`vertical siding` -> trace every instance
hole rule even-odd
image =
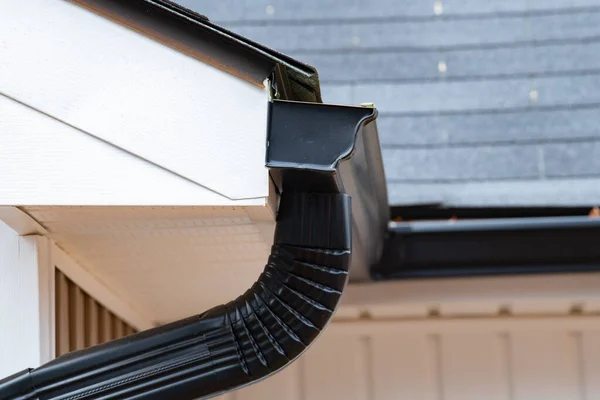
[[[544,399],[549,400],[583,400],[580,377],[582,372],[580,369],[581,363],[579,348],[580,334],[569,332],[549,332],[534,331],[515,334],[511,336],[511,356],[514,381],[514,400]]]
[[[86,347],[126,336],[135,332],[133,328],[117,317],[82,290],[62,273],[59,269],[55,269],[56,301],[56,355],[59,356],[68,352],[82,349]]]
[[[55,312],[56,318],[55,328],[56,348],[56,356],[64,354],[71,350],[70,341],[70,324],[69,301],[69,290],[70,282],[66,276],[59,271],[55,269],[55,284],[56,308]]]
[[[87,347],[95,345],[100,343],[99,316],[100,316],[99,305],[94,299],[89,296],[85,298],[85,346]]]
[[[600,332],[584,332],[581,337],[581,347],[580,352],[582,355],[583,360],[582,364],[583,372],[582,381],[585,400],[600,399]]]
[[[304,363],[299,361],[290,365],[289,367],[277,374],[265,380],[240,391],[236,393],[230,394],[235,396],[235,400],[269,399],[276,393],[279,399],[292,400],[302,400],[302,392],[300,388],[301,379],[300,369]]]
[[[404,335],[385,334],[372,337],[372,374],[373,378],[374,394],[373,398],[379,400],[437,400],[440,389],[437,366],[439,338],[437,336],[412,334]]]
[[[303,372],[304,398],[318,400],[326,400],[334,398],[353,400],[369,399],[370,385],[370,371],[369,358],[366,354],[364,338],[359,336],[339,337],[332,335],[325,335],[310,348],[305,356]]]
[[[69,313],[70,317],[69,330],[69,334],[70,350],[82,350],[85,346],[84,340],[85,330],[84,307],[85,303],[84,294],[80,288],[72,283],[69,286]]]
[[[506,344],[506,338],[501,334],[452,334],[443,336],[441,342],[440,370],[443,371],[442,378],[443,391],[445,396],[443,400],[479,400],[483,398],[487,400],[509,400],[511,395],[511,383],[508,364],[508,348]],[[464,384],[471,381],[473,384]]]
[[[100,343],[104,343],[113,339],[112,332],[113,334],[112,324],[112,320],[111,313],[105,308],[101,308],[99,317],[100,323],[99,322],[100,339]]]
[[[571,326],[567,319],[551,328],[535,328],[535,321],[526,328],[512,322],[494,329],[483,326],[490,321],[474,321],[463,330],[446,329],[446,323],[441,320],[436,329],[411,329],[407,333],[397,330],[373,329],[373,334],[365,334],[368,328],[354,334],[336,332],[335,323],[301,359],[283,372],[260,383],[220,397],[219,400],[265,400],[274,399],[308,400],[333,399],[387,400],[587,400],[600,398],[600,330],[597,325],[588,329],[577,325]]]

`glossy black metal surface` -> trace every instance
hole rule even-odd
[[[91,348],[67,354],[39,368],[21,373],[0,382],[0,399],[69,399],[193,399],[211,396],[243,386],[271,375],[298,357],[315,339],[325,327],[335,311],[347,281],[351,246],[351,213],[350,196],[338,193],[306,193],[287,191],[282,195],[272,252],[264,271],[254,285],[237,299],[190,318]]]
[[[378,280],[412,278],[488,275],[595,271],[600,270],[600,247],[598,243],[600,236],[600,219],[585,217],[554,217],[550,218],[520,218],[487,220],[399,223],[393,223],[382,261],[372,269],[374,279]]]
[[[351,281],[370,280],[369,268],[380,260],[389,219],[389,210],[385,177],[376,123],[377,111],[373,108],[281,101],[273,101],[270,108],[267,162],[276,185],[283,191],[286,185],[296,188],[317,187],[319,191],[330,192],[342,191],[351,195],[353,203],[353,257],[351,271]]]
[[[166,0],[73,0],[73,2],[135,30],[191,56],[196,57],[258,85],[262,85],[265,79],[273,77],[273,84],[278,87],[278,93],[285,99],[315,102],[322,102],[317,70],[292,58],[230,31],[209,21],[206,17]]]
[[[118,340],[66,355],[36,369],[26,371],[0,382],[0,399],[80,400],[89,399],[193,399],[213,396],[266,378],[294,360],[314,341],[330,320],[339,302],[348,278],[353,246],[360,250],[358,261],[362,263],[369,257],[378,257],[378,243],[383,241],[387,219],[387,203],[374,214],[364,214],[366,208],[378,206],[385,201],[385,189],[375,124],[376,111],[370,108],[330,106],[319,104],[274,102],[270,114],[268,158],[267,164],[278,178],[280,197],[274,242],[267,265],[255,284],[237,299],[193,317]]]

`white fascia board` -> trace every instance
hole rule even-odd
[[[191,57],[72,3],[62,0],[25,0],[21,1],[0,1],[0,93],[94,137],[120,148],[188,180],[187,186],[194,184],[232,200],[264,198],[268,197],[268,172],[264,165],[265,161],[268,101],[268,88],[256,86]]]
[[[0,96],[0,205],[73,205],[77,206],[92,205],[117,205],[148,206],[161,205],[264,206],[267,200],[262,197],[254,199],[232,200],[127,152],[6,97]]]

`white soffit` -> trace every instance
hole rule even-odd
[[[72,259],[125,302],[153,321],[163,323],[198,314],[214,306],[232,300],[248,289],[261,273],[268,258],[271,244],[245,207],[35,207],[22,207],[26,213],[45,227],[50,238]]]
[[[267,88],[253,85],[78,6],[63,0],[0,0],[0,93],[27,105],[84,132],[116,146],[200,185],[231,199],[262,198],[268,196],[268,170],[264,167],[268,98]],[[169,190],[156,184],[160,191]]]

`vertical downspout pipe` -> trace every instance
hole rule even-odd
[[[329,323],[338,305],[347,282],[351,263],[352,227],[351,196],[344,192],[337,165],[353,156],[355,139],[360,127],[375,116],[375,110],[348,107],[342,110],[344,123],[337,128],[339,135],[333,134],[339,145],[322,159],[335,158],[334,162],[322,168],[317,162],[304,165],[273,166],[273,161],[280,153],[276,150],[268,152],[267,163],[278,176],[278,187],[281,192],[273,247],[265,269],[250,289],[233,301],[213,308],[201,314],[117,340],[64,355],[36,369],[26,370],[0,381],[0,400],[21,400],[156,399],[187,400],[212,397],[259,381],[284,368],[305,351]],[[303,154],[309,162],[311,154]],[[269,137],[276,142],[282,138]]]

